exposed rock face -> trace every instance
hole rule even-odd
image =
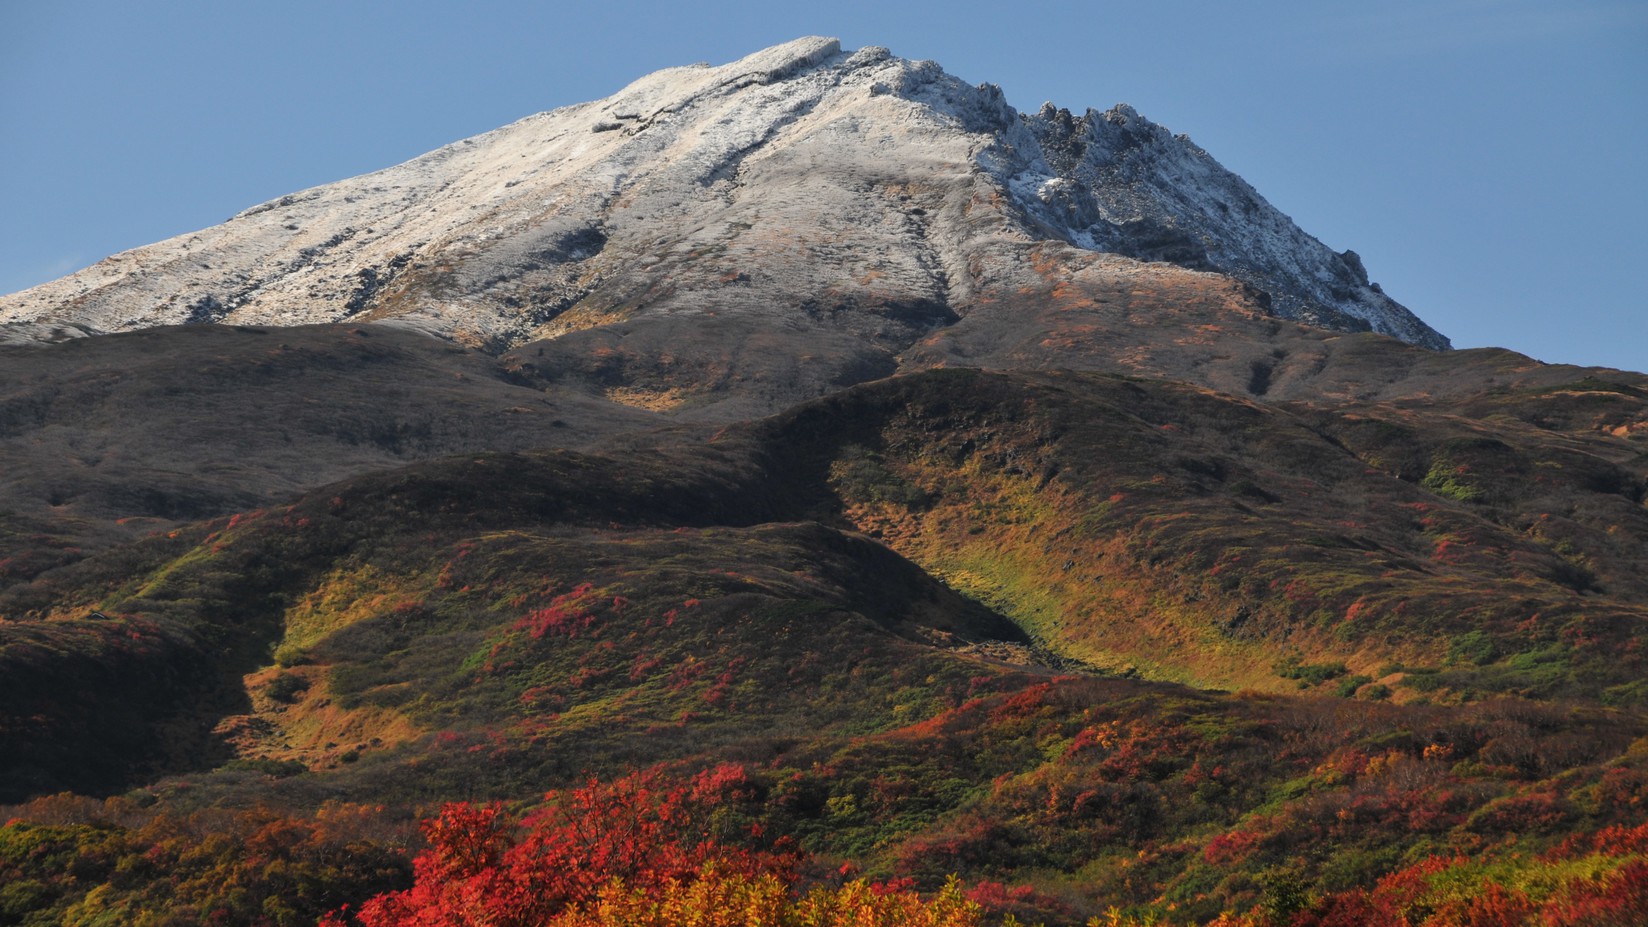
[[[1079,118],[1048,103],[1037,115],[1021,117],[1026,127],[1037,139],[1046,167],[1026,158],[1009,181],[1051,235],[1081,247],[1218,272],[1237,278],[1268,294],[1275,314],[1330,329],[1379,331],[1425,347],[1446,348],[1447,340],[1371,284],[1360,258],[1352,251],[1335,254],[1266,202],[1253,188],[1187,139],[1147,120],[1124,103],[1102,113],[1090,109]]]
[[[75,327],[111,331],[177,323],[287,324],[388,320],[497,351],[594,328],[667,326],[711,318],[821,339],[825,368],[803,376],[826,381],[890,367],[892,357],[934,331],[1067,271],[1033,266],[1038,241],[1057,240],[1074,248],[1064,261],[1090,273],[1127,274],[1143,260],[1240,280],[1248,309],[1341,330],[1374,330],[1437,349],[1448,341],[1370,284],[1354,253],[1336,254],[1306,234],[1196,146],[1123,107],[1076,116],[1048,107],[1033,116],[1017,113],[994,86],[969,87],[931,62],[908,62],[874,46],[846,54],[835,40],[806,37],[719,67],[675,67],[643,78],[608,99],[539,114],[386,170],[297,193],[246,210],[224,224],[108,258],[74,275],[0,299],[0,322],[45,323],[13,331],[16,339]]]

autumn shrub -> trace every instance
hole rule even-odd
[[[38,800],[23,809],[39,821],[13,820],[0,828],[0,924],[241,924],[250,927],[310,927],[341,898],[369,896],[405,883],[406,861],[376,809],[337,806],[303,819],[263,809],[231,813],[146,814],[124,800],[68,802],[54,798]]]
[[[760,797],[761,787],[739,766],[725,763],[685,781],[669,781],[657,772],[638,773],[547,796],[545,807],[517,821],[498,805],[450,804],[423,826],[428,847],[414,859],[415,883],[410,889],[375,896],[353,912],[340,911],[322,922],[333,927],[585,927],[745,927],[982,927],[983,907],[967,898],[955,878],[929,899],[905,885],[878,884],[861,879],[800,889],[795,871],[799,856],[786,839],[766,840],[763,825],[743,821],[737,807]]]
[[[706,865],[752,878],[766,872],[788,877],[794,862],[786,841],[746,840],[743,845],[725,840],[726,808],[753,789],[740,767],[723,765],[683,783],[667,783],[656,773],[636,773],[608,783],[592,781],[580,788],[547,796],[545,807],[517,822],[498,805],[450,804],[423,828],[429,847],[414,859],[415,884],[409,890],[381,895],[362,905],[356,916],[365,927],[397,927],[408,923],[436,927],[535,927],[571,909],[594,902],[610,882],[646,892],[693,880]],[[753,827],[741,837],[760,838],[759,827]]]
[[[707,863],[691,880],[668,882],[651,890],[636,889],[617,879],[602,887],[593,901],[570,908],[543,923],[543,927],[725,927],[984,927],[981,907],[965,898],[954,879],[930,899],[908,889],[891,889],[858,879],[839,886],[817,886],[799,895],[788,881],[770,872],[753,876]]]
[[[1292,918],[1291,927],[1640,927],[1648,922],[1648,827],[1617,827],[1570,839],[1551,851],[1534,857],[1516,853],[1481,856],[1434,856],[1391,872],[1371,886],[1324,895]]]

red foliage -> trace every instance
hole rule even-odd
[[[1622,815],[1628,814],[1635,815],[1648,811],[1648,771],[1629,767],[1616,767],[1605,771],[1598,788],[1598,799],[1606,808]]]
[[[974,812],[962,817],[940,832],[919,837],[906,843],[899,851],[897,870],[913,874],[926,881],[937,882],[949,874],[961,871],[1001,867],[1009,864],[1014,845],[1020,836],[1009,823]]]
[[[262,518],[267,514],[267,510],[261,509],[257,509],[242,513],[237,513],[231,516],[225,527],[225,530],[234,528],[242,524],[258,519]]]
[[[983,880],[964,893],[969,900],[995,910],[1004,909],[1012,905],[1025,903],[1035,895],[1033,888],[1027,885],[1016,886],[1011,888],[1000,882]]]
[[[663,657],[653,657],[643,652],[638,654],[635,658],[629,673],[629,680],[637,681],[647,676],[664,662]]]
[[[1047,697],[1054,687],[1050,684],[1044,683],[1023,690],[1005,699],[991,712],[990,719],[991,723],[1002,723],[1013,720],[1037,716],[1045,712],[1048,707]]]
[[[1023,918],[1031,918],[1030,923],[1038,922],[1046,916],[1069,917],[1072,912],[1068,906],[1057,899],[1038,892],[1030,885],[1009,886],[1001,882],[989,880],[982,880],[963,892],[964,898],[997,915],[1011,914]],[[897,890],[908,890],[910,880],[900,880],[889,884],[889,888]]]
[[[683,784],[667,784],[657,774],[637,773],[606,784],[595,781],[564,794],[550,793],[546,808],[527,817],[518,827],[496,807],[453,803],[424,827],[429,847],[414,860],[415,885],[410,889],[373,898],[355,914],[363,927],[531,927],[572,906],[593,900],[600,888],[616,878],[632,889],[648,890],[691,881],[710,862],[720,871],[755,876],[766,871],[789,875],[796,859],[783,841],[762,850],[732,847],[718,840],[711,823],[716,809],[753,796],[756,789],[742,767],[725,763]]]
[[[569,592],[556,597],[546,607],[532,611],[518,620],[514,626],[516,630],[526,630],[533,639],[540,639],[548,634],[573,638],[580,632],[591,628],[595,620],[593,615],[576,607],[593,589],[593,584],[583,583]]]
[[[1435,886],[1455,881],[1462,870],[1467,874],[1474,863],[1466,858],[1434,857],[1385,876],[1375,887],[1330,895],[1292,919],[1290,927],[1531,927],[1538,924],[1554,927],[1639,927],[1648,923],[1648,860],[1633,858],[1602,878],[1563,878],[1549,896],[1536,900],[1521,890],[1485,879],[1471,894],[1438,897]],[[1648,851],[1648,826],[1617,827],[1570,839],[1532,864],[1535,871],[1550,863],[1592,855],[1639,857]]]
[[[1263,838],[1260,834],[1244,831],[1233,831],[1216,835],[1208,843],[1203,852],[1204,860],[1211,865],[1224,867],[1238,863],[1250,856]]]
[[[1551,855],[1552,859],[1581,855],[1589,851],[1609,856],[1648,855],[1648,824],[1631,827],[1627,826],[1609,827],[1589,835],[1576,836],[1565,841]]]
[[[1553,792],[1539,791],[1506,798],[1491,806],[1478,815],[1475,823],[1478,828],[1486,832],[1507,833],[1526,833],[1549,829],[1561,824],[1568,815],[1565,801]]]
[[[1623,866],[1602,883],[1583,883],[1566,896],[1547,903],[1542,913],[1544,923],[1550,925],[1585,925],[1589,927],[1640,927],[1648,922],[1648,862],[1638,861]]]
[[[1537,908],[1522,892],[1489,883],[1482,894],[1459,906],[1456,914],[1453,909],[1446,908],[1438,912],[1437,918],[1442,923],[1456,923],[1461,927],[1521,927],[1527,923]]]

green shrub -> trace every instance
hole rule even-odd
[[[1484,665],[1492,661],[1497,655],[1497,645],[1494,639],[1484,631],[1476,630],[1454,637],[1450,642],[1446,659],[1450,665],[1465,663]]]
[[[299,695],[310,687],[310,682],[297,674],[289,673],[281,673],[270,682],[265,691],[270,698],[278,702],[289,704],[296,701]]]
[[[1462,468],[1453,466],[1444,458],[1438,457],[1421,483],[1422,486],[1439,496],[1459,502],[1470,502],[1482,499],[1485,494],[1481,488],[1465,477]]]
[[[1362,686],[1372,682],[1372,678],[1365,675],[1357,674],[1341,678],[1335,689],[1335,695],[1341,698],[1352,698]]]
[[[869,503],[886,502],[913,508],[923,507],[931,501],[928,494],[889,469],[878,454],[858,446],[849,446],[843,450],[843,457],[830,465],[830,479],[844,500],[850,503]]]
[[[1299,680],[1301,688],[1313,686],[1344,676],[1350,672],[1348,666],[1342,662],[1334,662],[1311,664],[1303,663],[1298,656],[1291,656],[1278,663],[1275,670],[1282,678]]]

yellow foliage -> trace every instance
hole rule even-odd
[[[954,879],[941,891],[926,900],[913,891],[879,891],[860,879],[837,887],[818,886],[797,901],[786,883],[769,873],[756,877],[723,871],[710,863],[692,882],[672,882],[652,892],[629,888],[617,880],[606,885],[593,903],[567,910],[546,923],[545,927],[983,927],[982,908],[963,897]]]
[[[1157,927],[1163,923],[1153,917],[1140,918],[1125,914],[1113,907],[1106,911],[1104,915],[1090,918],[1084,927]]]

